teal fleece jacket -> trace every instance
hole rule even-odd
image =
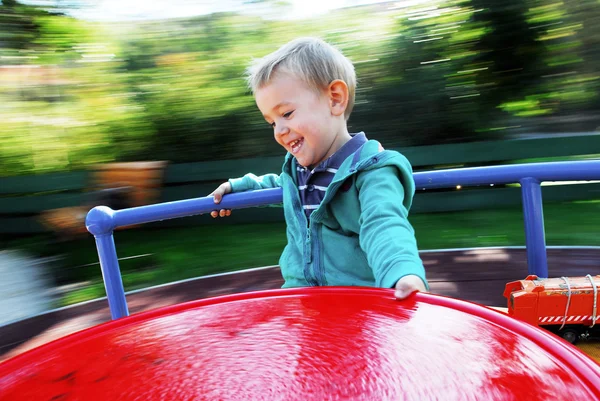
[[[287,226],[287,244],[279,260],[284,281],[283,288],[310,286],[365,286],[391,288],[405,275],[418,275],[428,287],[422,262],[419,256],[414,231],[408,220],[408,215],[415,189],[411,166],[407,159],[398,152],[381,149],[379,142],[370,139],[354,155],[350,155],[341,165],[328,188],[321,204],[312,214],[308,222],[303,211],[296,183],[296,160],[290,153],[286,155],[281,175],[271,174],[260,176],[249,174],[229,181],[234,192],[282,187],[284,213]]]

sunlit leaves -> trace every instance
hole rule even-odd
[[[5,173],[74,169],[90,163],[115,160],[164,159],[179,162],[282,154],[244,82],[244,70],[252,59],[263,56],[289,40],[301,36],[319,36],[338,46],[355,64],[359,80],[355,110],[350,120],[350,130],[363,130],[389,147],[486,139],[508,133],[511,129],[536,130],[545,121],[557,116],[586,114],[593,129],[600,98],[600,81],[597,66],[600,61],[600,6],[596,0],[557,1],[553,0],[452,0],[392,3],[336,10],[309,20],[279,20],[275,0],[255,4],[255,12],[247,14],[226,13],[172,20],[128,23],[93,23],[80,21],[20,4],[0,14],[0,64],[0,169]],[[259,7],[270,9],[267,14],[258,13]]]

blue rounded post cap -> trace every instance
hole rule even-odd
[[[86,227],[89,232],[95,236],[99,235],[108,234],[112,233],[115,227],[114,218],[114,212],[111,208],[104,206],[97,206],[90,210],[87,215],[86,220]]]

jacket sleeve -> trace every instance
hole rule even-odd
[[[264,189],[277,188],[281,187],[281,179],[279,175],[275,174],[268,174],[260,176],[257,176],[251,173],[249,173],[241,177],[228,180],[232,188],[232,192],[243,192],[247,191]]]
[[[414,184],[410,166],[404,170],[397,166],[387,166],[359,173],[356,182],[359,193],[359,199],[361,210],[359,220],[359,238],[360,246],[366,254],[367,260],[373,270],[377,287],[392,288],[401,277],[408,275],[415,275],[421,278],[429,290],[422,261],[419,256],[414,230],[408,220],[408,209],[411,204],[414,193]]]

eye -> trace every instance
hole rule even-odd
[[[290,111],[283,114],[284,119],[285,118],[289,118],[292,114],[295,111]]]

